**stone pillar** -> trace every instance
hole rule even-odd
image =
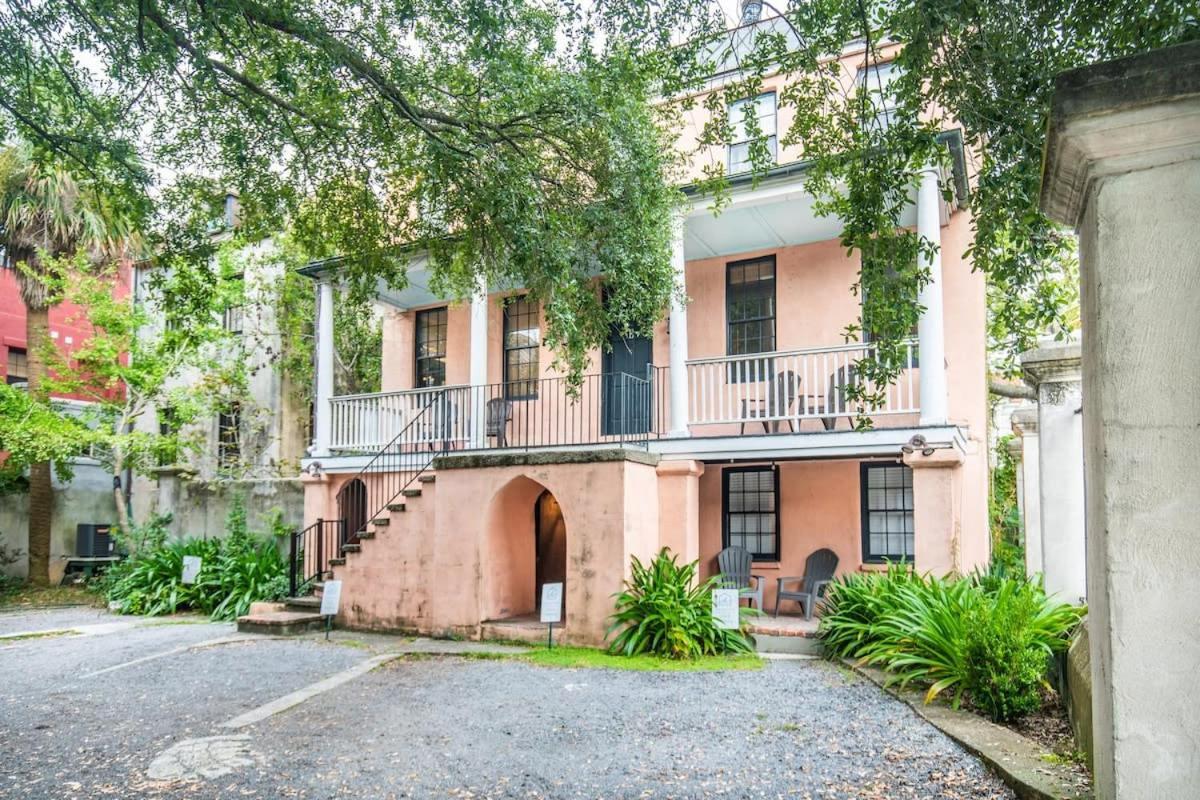
[[[1200,41],[1061,74],[1051,108],[1041,199],[1042,208],[1052,219],[1075,228],[1080,236],[1083,404],[1090,660],[1092,669],[1095,797],[1099,798],[1193,797],[1200,782],[1200,694],[1195,687],[1200,655],[1200,547],[1196,547],[1200,486],[1196,464],[1200,446],[1200,312]]]
[[[1042,531],[1039,430],[1036,408],[1030,407],[1016,410],[1011,417],[1013,428],[1020,438],[1022,456],[1021,461],[1022,517],[1026,571],[1027,577],[1043,573],[1042,544]]]
[[[923,254],[919,258],[919,265],[929,272],[929,280],[919,292],[918,301],[924,309],[918,321],[918,341],[921,367],[919,371],[920,425],[942,425],[948,421],[948,408],[944,336],[944,317],[940,251],[941,241],[941,200],[938,170],[931,165],[920,171],[917,207],[917,230],[921,237],[935,243],[939,248],[931,258]]]
[[[688,411],[689,385],[686,364],[688,353],[688,337],[686,282],[684,244],[685,217],[681,214],[673,222],[672,262],[677,290],[683,293],[682,297],[673,298],[669,314],[669,383],[671,420],[669,435],[673,437],[689,437],[689,415]]]
[[[965,460],[963,453],[956,448],[934,450],[930,455],[924,455],[920,450],[904,455],[903,460],[913,471],[913,490],[914,568],[920,573],[928,572],[938,576],[962,572],[962,466]]]
[[[699,480],[705,469],[704,462],[686,460],[682,461],[662,461],[657,468],[659,505],[660,544],[679,556],[680,562],[690,562],[699,559]]]
[[[331,401],[334,390],[334,363],[335,359],[334,338],[334,289],[329,277],[322,277],[318,283],[316,338],[317,352],[315,402],[314,439],[311,454],[315,457],[329,456],[332,433],[332,410]]]
[[[488,295],[486,277],[481,275],[470,306],[469,379],[470,386],[468,403],[471,410],[470,442],[474,448],[483,448],[486,444],[486,395],[488,356],[488,332],[487,325]]]
[[[1081,395],[1080,346],[1075,342],[1051,344],[1023,353],[1020,358],[1026,380],[1037,394],[1039,474],[1053,478],[1039,483],[1041,523],[1041,562],[1046,591],[1072,603],[1087,602]]]
[[[1025,496],[1022,453],[1023,445],[1020,436],[1014,436],[1005,443],[1005,447],[1014,469],[1014,477],[1015,491],[1019,517],[1021,525],[1021,543],[1024,548],[1025,509],[1026,503]]]

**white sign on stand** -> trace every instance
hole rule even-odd
[[[561,622],[562,610],[563,583],[547,583],[542,585],[540,617],[540,622],[551,624]]]
[[[329,580],[324,583],[320,609],[320,614],[329,617],[333,617],[337,615],[339,607],[342,584],[341,580]]]
[[[712,594],[712,613],[718,627],[724,629],[736,629],[740,628],[739,589],[713,589]]]
[[[200,556],[184,555],[182,562],[182,576],[181,580],[183,584],[188,585],[195,584],[202,565],[202,560]]]

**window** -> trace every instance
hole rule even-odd
[[[539,316],[537,304],[523,296],[510,301],[504,308],[504,334],[503,338],[505,395],[509,399],[532,399],[537,397],[538,389],[540,337]]]
[[[159,443],[158,454],[158,466],[163,467],[175,464],[178,454],[174,437],[178,432],[180,427],[175,409],[167,404],[157,409],[157,414],[159,434],[162,438]]]
[[[9,347],[7,353],[6,380],[7,384],[12,385],[18,383],[24,383],[28,381],[28,374],[27,351],[24,349]]]
[[[727,264],[726,303],[727,333],[727,355],[747,355],[774,351],[775,344],[775,257],[771,256],[766,258]],[[751,365],[732,363],[730,367],[729,382],[751,382],[762,379],[774,371],[768,362]]]
[[[445,307],[416,312],[415,356],[416,362],[415,375],[417,388],[445,385],[445,363],[447,343],[447,309]]]
[[[223,412],[218,413],[218,468],[225,469],[236,466],[240,459],[240,403],[230,403]]]
[[[244,306],[238,305],[231,305],[226,307],[223,313],[223,327],[226,331],[239,336],[243,333],[244,321]]]
[[[754,560],[775,561],[779,560],[778,513],[778,470],[773,467],[730,467],[723,470],[723,488],[724,546],[742,547],[751,553]]]
[[[866,69],[860,69],[857,76],[858,85],[865,88],[874,111],[874,118],[881,128],[886,129],[895,119],[897,106],[894,92],[891,88],[892,84],[900,74],[899,69],[891,62],[873,65]]]
[[[728,114],[732,135],[728,150],[727,168],[729,175],[749,171],[752,167],[750,154],[753,132],[747,130],[746,120],[747,108],[757,121],[758,128],[757,139],[764,142],[772,160],[777,160],[776,94],[772,92],[760,95],[754,99],[747,98],[730,104]]]
[[[877,563],[887,560],[912,562],[914,554],[913,503],[912,469],[904,465],[875,463],[863,463],[861,469],[861,489],[863,548],[863,561]]]

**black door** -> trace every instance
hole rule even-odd
[[[648,432],[650,427],[651,385],[647,378],[648,374],[647,367],[652,361],[652,340],[646,337],[623,338],[615,329],[610,335],[611,350],[603,355],[602,398],[602,434],[606,436],[638,434]]]

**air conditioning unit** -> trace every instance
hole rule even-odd
[[[115,556],[114,542],[110,535],[112,526],[108,524],[86,524],[82,523],[77,525],[76,556],[82,558],[101,558]]]

